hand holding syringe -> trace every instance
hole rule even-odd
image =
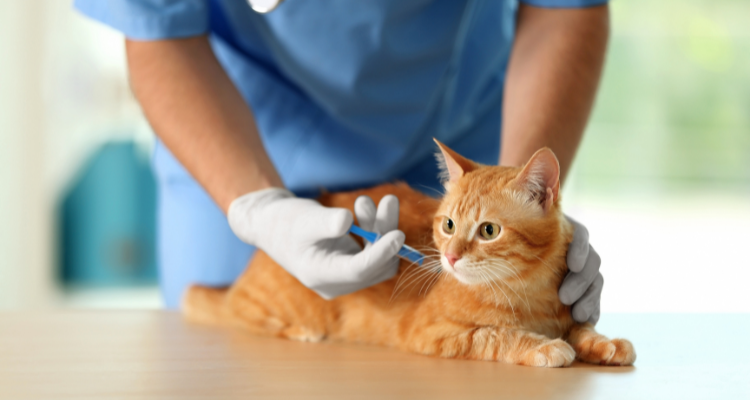
[[[421,266],[424,256],[419,252],[408,245],[404,244],[398,253],[399,257],[417,264]],[[380,235],[376,233],[365,230],[358,226],[353,224],[349,230],[349,233],[356,235],[369,242],[373,243],[379,239]]]

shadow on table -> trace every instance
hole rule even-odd
[[[635,366],[604,366],[585,363],[577,361],[569,368],[576,369],[581,369],[589,371],[587,372],[597,373],[620,374],[626,374],[633,373],[637,370]]]
[[[173,391],[178,388],[188,393],[214,393],[221,388],[231,387],[233,395],[273,396],[295,398],[429,398],[433,400],[448,398],[504,398],[544,399],[586,399],[596,396],[598,376],[633,372],[633,367],[604,367],[577,363],[571,368],[532,368],[493,362],[446,359],[417,355],[379,347],[332,343],[303,343],[280,339],[257,337],[237,331],[197,327],[192,332],[204,338],[193,343],[203,343],[211,361],[203,364],[202,376],[173,376],[174,381],[168,384]],[[165,339],[173,342],[175,337]]]

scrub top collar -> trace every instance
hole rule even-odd
[[[252,9],[257,12],[263,14],[268,13],[276,9],[283,0],[247,0]]]

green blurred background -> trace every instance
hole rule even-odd
[[[625,192],[655,193],[691,192],[709,190],[743,193],[750,191],[750,30],[748,23],[750,4],[747,0],[623,0],[611,2],[612,34],[604,76],[592,119],[576,162],[576,189],[594,195],[621,195]]]

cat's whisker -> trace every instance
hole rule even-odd
[[[418,268],[416,269],[423,268],[421,269],[427,268],[431,268],[441,261],[434,256],[427,255],[422,257],[419,259],[408,264],[406,268],[413,267]],[[400,277],[394,289],[394,292],[398,287],[399,282],[402,278]],[[406,270],[402,276],[406,275]],[[420,260],[423,263],[420,266]],[[428,260],[425,263],[424,260]]]
[[[497,281],[503,281],[494,271],[487,269],[479,269],[480,273],[484,274],[487,273],[491,273],[498,279],[490,279],[490,283],[495,285],[505,296],[512,311],[514,319],[516,319],[515,311],[514,308],[513,303],[507,293],[499,285]],[[512,288],[508,287],[512,290]]]
[[[405,270],[404,273],[402,273],[394,287],[394,291],[392,296],[392,300],[398,293],[400,288],[405,284],[417,276],[425,273],[425,270],[419,266],[415,264],[413,268]]]
[[[444,195],[444,193],[432,187],[422,184],[419,184],[415,186],[417,186],[422,188],[427,189],[436,193],[437,194],[437,198],[442,198]]]
[[[422,257],[422,259],[440,259],[441,255],[442,254],[436,253],[429,253],[423,252]]]
[[[528,298],[525,299],[521,297],[515,289],[508,283],[505,280],[498,277],[498,278],[495,282],[504,284],[507,288],[511,290],[519,300],[524,301],[530,314],[531,314],[531,309],[529,301],[528,303]],[[496,272],[491,270],[487,270],[494,275],[497,276]]]
[[[420,250],[421,251],[427,252],[440,253],[440,250],[436,249],[432,247],[421,247],[418,246],[413,248]]]
[[[432,274],[436,272],[436,270],[425,270],[418,273],[412,276],[410,280],[405,281],[401,288],[398,290],[394,289],[394,293],[392,297],[395,298],[400,294],[404,292],[406,289],[411,287],[421,281],[428,279]],[[409,282],[408,284],[405,282]]]
[[[503,279],[494,271],[490,270],[494,275],[498,277],[498,280],[507,286],[520,300],[524,300],[528,310],[531,311],[530,303],[529,303],[525,288],[525,284],[516,271],[512,268],[510,266],[504,265],[495,260],[491,260],[487,266],[495,268],[500,268],[504,271],[513,274],[522,285],[524,293],[524,298],[521,297],[515,289]]]
[[[433,278],[425,282],[427,285],[426,289],[424,289],[425,297],[430,288],[437,280],[441,276],[443,271],[442,267],[442,263],[439,257],[436,257],[431,263],[427,265],[435,273]],[[422,288],[420,288],[420,295],[422,292]],[[422,287],[424,288],[425,283]]]
[[[517,268],[511,264],[505,264],[506,260],[500,259],[489,259],[485,261],[489,264],[501,267],[505,270],[503,271],[510,273],[514,279],[522,280],[519,274],[518,276]]]
[[[493,268],[497,268],[501,270],[505,274],[509,274],[513,278],[514,278],[520,282],[525,285],[525,283],[518,273],[515,267],[511,265],[506,265],[505,263],[498,260],[487,260],[487,266]]]
[[[429,248],[422,248],[414,247],[414,249],[420,252],[423,256],[428,257],[435,257],[440,255],[440,251],[435,249]]]
[[[415,250],[422,252],[424,256],[410,264],[417,264],[421,262],[425,265],[420,265],[421,268],[430,268],[434,266],[439,266],[437,272],[440,273],[442,269],[440,258],[441,258],[442,254],[439,250],[431,247],[415,247]],[[424,254],[430,252],[434,254]],[[420,291],[421,294],[421,288]]]
[[[494,284],[495,282],[486,275],[487,270],[477,269],[477,270],[482,278],[487,284],[493,292],[495,296],[495,300],[497,304],[501,304],[500,303],[497,298],[497,294],[493,287],[495,287],[503,293],[511,309],[514,320],[517,319],[512,301],[505,291],[498,285]]]
[[[505,267],[513,276],[515,278],[520,281],[523,281],[518,273],[517,269],[512,263],[508,262],[507,261],[507,265],[505,260],[501,261],[499,261],[495,260],[494,262],[499,265],[501,265]]]
[[[480,278],[486,286],[490,288],[492,291],[495,298],[495,303],[498,304],[500,303],[499,298],[498,300],[497,294],[493,287],[491,285],[489,280],[485,277],[484,273],[480,270],[481,271],[478,271]]]
[[[394,288],[390,300],[389,298],[389,303],[396,299],[403,290],[406,283],[425,272],[420,270],[411,271],[411,275],[404,274],[400,277]]]
[[[414,276],[423,272],[423,268],[415,263],[411,263],[405,267],[404,271],[399,277],[394,287],[394,294],[399,288],[399,287]],[[392,298],[393,300],[393,295]]]
[[[407,288],[422,280],[430,276],[430,274],[438,272],[439,268],[437,261],[433,261],[431,264],[420,266],[415,266],[412,273],[408,276],[406,276],[406,272],[402,275],[394,288],[390,301],[394,299]]]
[[[419,263],[423,264],[427,262],[431,262],[440,261],[440,257],[436,255],[426,255],[422,257],[421,257],[417,263],[418,265]]]
[[[514,274],[517,279],[521,284],[522,285],[521,287],[524,293],[525,300],[527,304],[527,306],[530,309],[528,297],[526,290],[527,282],[518,275],[518,268],[509,260],[503,260],[505,261],[509,264],[510,268],[510,269]]]
[[[434,286],[445,274],[441,272],[443,271],[438,271],[435,275],[435,277],[430,283],[425,291],[425,296],[426,296],[431,287]]]
[[[416,268],[423,269],[428,269],[432,268],[436,266],[441,266],[442,264],[440,260],[431,260],[421,265],[416,265]]]
[[[441,258],[439,252],[431,253],[429,253],[423,249],[416,249],[416,250],[421,252],[423,256],[419,258],[419,260],[432,259],[437,259]]]
[[[426,284],[429,289],[429,282],[433,281],[435,278],[435,276],[439,276],[440,272],[437,272],[431,279],[427,279],[422,285],[419,292],[418,291],[418,295],[421,295],[423,290],[424,289]],[[427,293],[427,291],[426,290],[425,293],[425,297]]]
[[[413,248],[421,250],[430,250],[434,251],[439,252],[439,250],[433,246],[423,245],[414,245]]]
[[[437,256],[439,257],[442,253],[441,251],[430,247],[413,247],[413,248],[426,256]]]
[[[508,272],[512,274],[521,285],[524,296],[523,300],[526,305],[530,317],[535,321],[537,321],[537,319],[531,311],[530,303],[526,289],[527,282],[518,275],[518,270],[513,263],[508,260],[492,260],[491,265],[495,267],[499,267]],[[516,295],[520,299],[518,292],[514,290],[510,284],[504,280],[502,280],[502,283],[509,287]]]
[[[544,260],[540,257],[536,255],[533,256],[540,261],[548,270],[555,272],[556,270],[555,268],[550,265]]]
[[[422,267],[423,266],[419,265],[421,263],[419,262],[424,263],[424,260],[427,260],[436,256],[426,255],[424,256],[419,258],[409,263],[408,266],[417,265],[418,267]]]

